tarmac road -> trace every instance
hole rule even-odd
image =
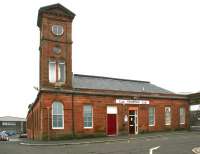
[[[157,150],[154,150],[152,154],[193,154],[192,149],[195,147],[200,147],[200,132],[185,132],[180,135],[181,134],[173,134],[171,135],[165,134],[160,137],[150,138],[146,138],[130,140],[121,141],[113,142],[99,143],[89,144],[73,145],[51,146],[33,146],[21,145],[20,146],[19,141],[7,142],[0,142],[0,154],[150,154],[150,149],[153,148],[160,146]]]

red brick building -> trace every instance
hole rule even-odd
[[[136,134],[145,132],[170,130],[185,129],[189,127],[189,103],[187,96],[176,94],[145,81],[139,81],[113,78],[73,74],[72,71],[72,24],[75,14],[59,4],[56,4],[40,8],[38,15],[38,22],[37,24],[40,29],[40,83],[38,95],[34,103],[30,106],[27,118],[27,129],[28,137],[34,139],[45,139],[64,138],[77,137],[127,134]]]

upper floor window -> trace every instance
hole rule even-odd
[[[155,126],[155,107],[149,107],[149,126]]]
[[[16,122],[2,122],[2,126],[16,126]]]
[[[180,124],[185,124],[185,108],[183,107],[181,107],[179,111],[180,117]]]
[[[63,26],[59,25],[54,25],[53,24],[52,29],[53,34],[59,36],[63,34],[64,30]]]
[[[59,102],[54,102],[52,105],[52,128],[55,129],[64,129],[64,113],[63,104]]]
[[[53,83],[58,82],[65,82],[65,62],[59,61],[60,62],[53,61],[49,61],[49,82]]]
[[[165,125],[171,125],[171,107],[165,107]]]
[[[92,113],[92,105],[84,105],[83,109],[84,115],[84,128],[92,128],[93,126],[93,122],[92,118],[93,120]]]

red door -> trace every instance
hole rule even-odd
[[[110,135],[116,135],[116,114],[107,114],[107,134]]]

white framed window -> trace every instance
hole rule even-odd
[[[93,111],[92,106],[93,105],[84,105],[83,108],[84,123],[84,128],[93,128],[93,116],[92,109]]]
[[[63,104],[60,102],[55,101],[54,103],[53,101],[52,108],[52,128],[55,129],[64,129],[64,113]]]
[[[171,107],[165,107],[165,125],[171,125]]]
[[[185,124],[185,108],[184,107],[180,107],[179,111],[180,117],[180,124]]]
[[[56,62],[54,61],[49,61],[49,82],[53,83],[56,82]]]
[[[58,65],[58,80],[57,78],[58,82],[64,82],[65,80],[65,63],[63,62],[59,62]]]
[[[49,82],[53,83],[58,82],[65,82],[65,62],[61,61],[59,62],[53,61],[49,61]]]
[[[149,107],[149,126],[155,126],[155,107]]]
[[[59,25],[53,25],[52,28],[53,35],[54,34],[58,36],[61,36],[63,34],[64,30],[63,26]]]
[[[2,126],[16,126],[16,122],[2,122]]]

